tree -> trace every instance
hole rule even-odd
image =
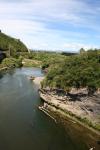
[[[85,53],[85,49],[83,48],[82,48],[79,50],[80,54],[84,54]]]

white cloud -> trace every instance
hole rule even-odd
[[[72,42],[68,43],[67,43],[63,45],[64,50],[65,49],[68,49],[72,51],[76,51],[76,49],[79,50],[82,48],[86,49],[84,50],[92,49],[97,48],[95,47],[100,48],[100,46],[95,45],[91,44],[80,43],[78,42],[79,43],[75,42],[70,43]]]
[[[91,44],[89,44],[88,39],[90,40],[91,39],[91,35],[87,32],[83,33],[82,29],[78,31],[78,28],[85,28],[93,30],[99,34],[100,33],[99,24],[97,24],[97,19],[99,15],[100,11],[100,10],[99,6],[95,5],[95,11],[93,11],[93,5],[89,5],[86,1],[87,0],[81,1],[83,0],[30,0],[12,1],[10,2],[6,0],[1,2],[0,3],[0,28],[5,32],[9,34],[18,38],[20,38],[31,48],[60,49],[70,49],[77,50],[85,45],[88,45],[85,47],[91,47]],[[61,22],[65,27],[64,31],[60,25]],[[66,26],[69,25],[72,29],[72,31]],[[55,27],[54,29],[54,24],[56,24],[57,28]],[[84,43],[84,39],[88,41],[86,42]],[[68,43],[69,41],[69,44],[65,44],[63,43]],[[85,44],[80,44],[78,43],[83,43]]]

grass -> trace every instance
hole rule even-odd
[[[22,63],[23,61],[23,66],[26,67],[41,67],[41,61],[34,60],[30,59],[23,59]]]

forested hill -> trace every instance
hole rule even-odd
[[[8,51],[9,49],[15,52],[27,52],[28,50],[26,46],[19,40],[21,39],[16,39],[9,36],[5,34],[0,31],[0,51]]]

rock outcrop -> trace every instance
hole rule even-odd
[[[88,96],[84,92],[83,96],[82,94],[74,94],[76,93],[72,94],[73,93],[69,94],[61,94],[61,92],[58,96],[57,94],[54,90],[52,93],[52,91],[40,89],[40,91],[39,89],[40,96],[43,100],[44,102],[48,104],[48,105],[43,106],[47,108],[47,110],[49,105],[55,107],[55,108],[60,110],[63,111],[63,112],[75,117],[76,118],[81,121],[82,121],[95,128],[97,126],[98,126],[98,130],[100,130],[99,126],[100,124],[100,96],[99,94],[95,94],[95,95],[90,97]]]

